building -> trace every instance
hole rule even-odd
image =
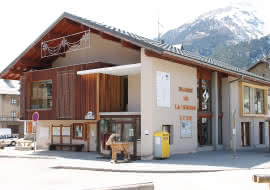
[[[12,134],[19,136],[19,137],[23,137],[24,133],[24,122],[19,120],[19,107],[20,103],[19,102],[20,98],[19,90],[20,86],[18,81],[6,80],[0,79],[0,128],[11,128]]]
[[[37,129],[38,148],[47,148],[51,144],[83,144],[83,151],[97,151],[108,155],[109,150],[105,143],[111,133],[118,133],[123,141],[129,141],[131,155],[144,159],[153,159],[155,142],[152,133],[162,130],[170,132],[170,153],[175,154],[209,150],[230,149],[232,145],[232,137],[236,135],[236,149],[246,149],[269,146],[268,124],[267,91],[270,84],[270,80],[260,76],[216,60],[189,52],[158,41],[152,40],[112,27],[75,16],[68,13],[64,13],[1,73],[1,77],[5,79],[21,80],[21,119],[30,121],[34,112],[38,112],[40,116]]]
[[[259,61],[255,64],[250,66],[247,70],[248,71],[264,77],[269,78],[270,78],[270,57],[266,57],[265,59]]]

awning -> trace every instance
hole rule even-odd
[[[138,64],[133,64],[117,66],[103,68],[87,70],[79,71],[76,73],[79,75],[84,75],[98,73],[108,74],[117,76],[121,76],[132,75],[139,74],[141,71],[141,63],[136,63]]]

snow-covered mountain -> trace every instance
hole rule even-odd
[[[265,36],[264,29],[264,24],[263,20],[259,17],[257,12],[251,7],[240,7],[231,6],[219,9],[211,11],[200,16],[191,22],[183,25],[175,29],[170,30],[160,37],[165,41],[170,44],[176,45],[177,44],[183,44],[185,49],[198,53],[202,55],[211,56],[214,49],[221,45],[234,45],[242,41],[248,41],[259,38]]]

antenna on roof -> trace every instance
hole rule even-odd
[[[159,15],[158,16],[158,23],[156,24],[158,24],[157,28],[158,26],[157,30],[158,28],[158,41],[160,41],[160,27],[164,27],[163,26],[160,22]]]

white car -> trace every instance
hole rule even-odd
[[[0,138],[0,142],[2,145],[3,146],[15,146],[18,139],[19,138],[13,135],[1,135]]]

